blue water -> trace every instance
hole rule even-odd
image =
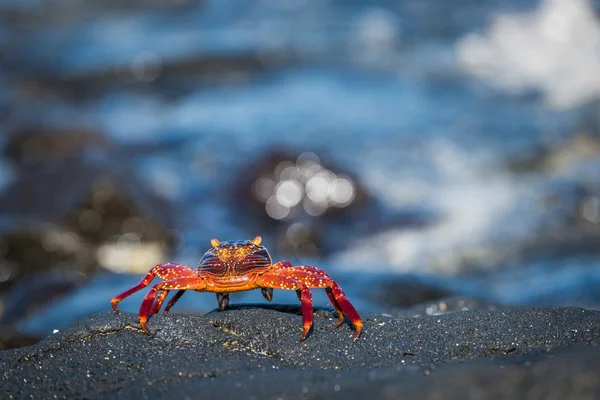
[[[391,213],[418,209],[436,216],[436,223],[413,228],[387,227],[345,240],[347,245],[315,263],[340,275],[340,281],[359,309],[385,312],[385,307],[365,299],[365,282],[375,286],[382,274],[419,276],[460,296],[471,296],[505,304],[578,305],[598,308],[600,300],[595,294],[600,278],[597,256],[565,250],[562,257],[549,257],[557,247],[572,248],[573,219],[582,199],[577,191],[581,186],[598,195],[599,158],[572,156],[565,168],[516,172],[509,167],[512,162],[535,156],[542,145],[559,147],[580,127],[589,107],[554,109],[537,93],[506,93],[466,73],[455,57],[456,42],[465,35],[484,30],[496,13],[531,12],[537,3],[525,6],[518,2],[344,2],[263,2],[259,4],[233,1],[182,2],[181,6],[138,6],[124,11],[101,2],[52,10],[33,0],[29,8],[18,2],[2,1],[0,5],[21,16],[0,29],[3,68],[0,72],[0,105],[9,104],[12,111],[0,128],[5,131],[28,126],[60,127],[87,126],[99,129],[128,150],[136,171],[147,183],[176,206],[178,228],[185,241],[173,258],[195,266],[212,237],[234,239],[261,234],[238,218],[237,209],[221,200],[225,184],[264,148],[283,148],[314,152],[333,161],[352,174]],[[98,274],[85,286],[22,324],[28,332],[49,333],[89,313],[107,310],[110,297],[137,282],[138,276]],[[265,70],[240,73],[222,80],[200,80],[189,74],[161,81],[173,63],[198,58],[234,55],[264,57]],[[112,73],[115,68],[131,69],[122,82],[89,92],[81,101],[42,86],[36,94],[28,94],[27,79],[71,79]],[[184,296],[177,309],[203,313],[216,307],[214,295],[194,293]],[[134,66],[142,61],[158,68],[154,74],[137,76]],[[259,291],[232,297],[232,302],[260,302]],[[136,311],[143,294],[136,294],[122,304],[125,311]],[[0,186],[16,177],[8,166],[0,169]],[[276,293],[276,302],[296,302],[295,294]],[[136,148],[151,143],[157,146],[154,152],[136,152]],[[316,304],[328,305],[325,295],[317,295]],[[279,65],[276,57],[292,60]],[[523,249],[536,248],[533,257]],[[198,171],[198,163],[210,166]]]

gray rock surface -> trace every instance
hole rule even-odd
[[[400,369],[390,372],[390,376],[380,379],[376,379],[356,385],[348,385],[338,390],[323,391],[309,395],[310,399],[341,399],[356,398],[403,399],[462,399],[466,400],[539,399],[575,400],[600,398],[600,375],[598,371],[600,356],[600,347],[575,346],[574,348],[562,349],[547,353],[527,356],[506,357],[491,361],[479,360],[456,364],[444,365],[434,369],[425,369],[419,374],[409,374]]]
[[[0,398],[257,398],[362,398],[368,397],[401,398],[523,398],[534,393],[560,395],[579,394],[578,398],[592,398],[600,389],[596,373],[600,348],[590,347],[600,343],[600,312],[571,308],[523,308],[484,312],[471,311],[413,318],[399,318],[363,313],[365,329],[360,341],[352,342],[353,332],[349,324],[334,330],[335,315],[327,310],[316,310],[314,329],[306,340],[300,344],[301,322],[298,306],[249,306],[202,315],[155,315],[148,324],[154,335],[148,336],[140,332],[135,314],[102,313],[90,316],[34,346],[0,352],[1,389]]]

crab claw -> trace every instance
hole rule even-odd
[[[257,246],[259,246],[261,244],[262,240],[261,236],[256,236],[252,241],[252,243],[256,245]]]

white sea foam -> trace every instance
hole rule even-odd
[[[548,103],[556,108],[566,108],[579,105],[597,97],[600,92],[600,25],[589,0],[543,0],[538,9],[533,12],[524,14],[502,14],[497,17],[484,34],[472,33],[459,40],[456,47],[458,60],[469,72],[490,84],[512,92],[521,92],[529,90],[538,90],[543,92]]]
[[[391,202],[399,207],[407,207],[424,202],[433,208],[441,216],[438,222],[426,227],[410,227],[389,231],[370,238],[360,238],[354,246],[336,256],[336,262],[349,267],[368,268],[372,260],[385,260],[395,269],[401,271],[440,272],[453,273],[464,267],[465,263],[477,263],[482,267],[493,265],[511,254],[498,250],[505,245],[508,250],[511,245],[532,235],[539,228],[543,218],[547,216],[544,209],[538,206],[541,195],[525,180],[518,180],[490,164],[486,165],[486,156],[459,149],[450,142],[439,140],[433,143],[424,156],[429,157],[434,169],[427,180],[421,179],[418,185],[409,185],[409,189],[405,188],[406,180],[389,175],[380,175],[380,179],[372,179],[371,183],[392,198]]]

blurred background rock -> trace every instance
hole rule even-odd
[[[87,314],[109,309],[109,298],[134,283],[157,262],[174,261],[195,266],[212,238],[239,239],[262,235],[274,258],[318,265],[332,274],[361,310],[418,315],[511,305],[576,305],[600,309],[600,115],[600,3],[589,0],[489,1],[232,1],[157,0],[128,2],[79,0],[0,0],[0,251],[0,347],[29,344]],[[178,312],[205,312],[217,306],[212,295],[185,296],[178,305]],[[232,301],[262,301],[259,292],[233,294]],[[143,292],[122,304],[125,311],[137,311]],[[294,293],[277,292],[276,302],[297,302]],[[329,304],[323,293],[314,294],[317,305]]]

